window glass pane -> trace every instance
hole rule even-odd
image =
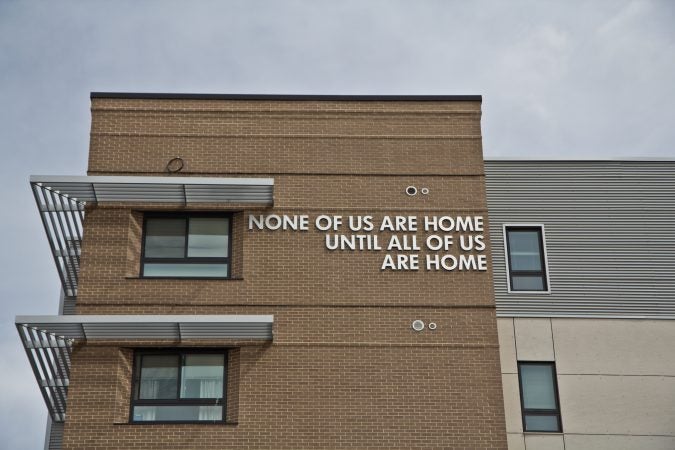
[[[144,263],[143,277],[227,277],[228,268],[226,264],[209,264],[187,263],[166,264],[160,263]]]
[[[133,421],[207,421],[222,420],[223,409],[222,406],[212,406],[183,405],[179,406],[135,406],[133,409]]]
[[[544,291],[545,289],[543,280],[543,276],[512,276],[511,289],[515,291]]]
[[[558,424],[558,419],[556,415],[525,415],[525,423],[526,431],[559,431]]]
[[[229,220],[225,218],[190,218],[188,242],[188,257],[228,257]]]
[[[146,220],[145,257],[155,257],[160,258],[164,257],[171,258],[175,257],[180,258],[184,257],[185,237],[186,232],[185,227],[185,219],[150,218]]]
[[[138,394],[140,399],[177,399],[178,372],[180,361],[178,355],[142,355],[141,362],[140,384]]]
[[[508,230],[508,239],[510,258],[510,269],[514,271],[525,271],[529,270],[538,271],[542,271],[541,262],[541,251],[539,237],[539,232],[532,230]]]
[[[211,355],[207,354],[194,354],[185,356],[181,386],[181,398],[222,398],[223,394],[224,354]]]
[[[523,403],[525,409],[556,409],[556,402],[553,381],[553,373],[552,366],[547,364],[522,364],[520,366],[522,386]]]

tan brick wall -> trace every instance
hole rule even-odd
[[[242,347],[240,351],[241,362],[238,424],[161,425],[113,423],[115,392],[108,387],[109,374],[115,369],[117,347],[86,347],[74,355],[73,390],[69,403],[70,412],[66,423],[64,449],[110,448],[131,449],[158,448],[222,449],[231,448],[313,449],[352,448],[504,448],[503,419],[497,349],[417,346],[295,346],[273,345],[269,347]]]
[[[218,280],[138,279],[140,263],[139,240],[128,238],[137,227],[130,210],[98,208],[88,213],[82,253],[78,307],[112,303],[119,308],[152,303],[162,310],[174,305],[249,305],[253,304],[320,305],[405,305],[409,306],[432,305],[456,306],[473,305],[494,306],[490,272],[383,271],[379,270],[386,251],[330,251],[325,248],[325,234],[317,231],[300,232],[286,231],[257,231],[241,230],[246,214],[236,216],[234,225],[243,235],[243,250],[233,262],[233,273],[243,278],[224,281]],[[275,213],[301,214],[301,210],[275,209]],[[390,233],[381,233],[380,242],[384,245]],[[425,233],[416,233],[419,243],[423,242]],[[419,215],[419,210],[395,213]],[[131,253],[136,257],[130,264],[127,259]],[[351,214],[346,210],[340,210],[340,214]],[[429,214],[444,214],[437,211]]]
[[[150,173],[163,172],[169,159],[180,155],[186,162],[185,173],[198,174],[276,173],[305,174],[381,174],[385,175],[438,174],[482,174],[480,119],[480,104],[475,102],[304,102],[142,100],[96,99],[92,105],[92,120],[89,174],[120,173]]]
[[[219,345],[235,347],[229,357],[227,425],[128,425],[131,347],[149,345],[143,342],[80,346],[74,354],[64,449],[129,448],[506,448],[491,269],[486,272],[399,272],[379,270],[385,252],[328,251],[321,232],[248,231],[247,214],[371,215],[482,215],[487,223],[480,134],[480,104],[476,102],[299,102],[94,99],[89,174],[164,175],[167,160],[179,155],[186,161],[182,176],[263,176],[275,178],[275,207],[252,210],[250,206],[219,205],[221,209],[234,211],[232,280],[149,280],[139,279],[142,210],[181,208],[162,205],[100,205],[87,210],[77,311],[81,314],[275,314],[274,343],[252,345],[227,341]],[[438,330],[414,333],[409,326],[417,318],[438,323]],[[403,192],[407,185],[430,188],[430,195],[410,197]],[[214,342],[188,343],[182,345],[218,345]]]

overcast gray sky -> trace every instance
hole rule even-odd
[[[583,1],[316,1],[26,1],[0,0],[0,145],[3,206],[3,237],[1,298],[4,305],[0,333],[0,438],[4,449],[40,449],[46,410],[13,325],[14,314],[56,314],[58,303],[58,278],[28,185],[28,174],[85,174],[89,126],[89,91],[104,91],[323,94],[482,94],[484,149],[487,157],[675,157],[675,1],[637,0]]]

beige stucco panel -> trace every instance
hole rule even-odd
[[[658,375],[675,375],[675,320],[654,320],[606,319],[599,320],[585,319],[552,319],[555,347],[557,372],[561,374]]]
[[[506,427],[507,432],[511,433],[516,432],[522,432],[522,421],[519,390],[518,375],[516,374],[502,374],[502,381],[504,396]]]
[[[508,433],[507,436],[507,440],[508,450],[526,450],[524,442],[524,435],[520,433]]]
[[[514,318],[501,318],[497,320],[498,326],[498,334],[500,351],[501,369],[502,373],[517,373],[517,362],[515,346],[514,322]]]
[[[531,319],[517,318],[514,321],[516,344],[516,352],[518,361],[554,361],[554,357],[553,344],[551,332],[551,323],[549,318],[535,318]]]
[[[567,433],[600,434],[675,435],[675,377],[618,376],[584,375],[558,375],[563,430]]]
[[[566,450],[562,434],[549,435],[544,434],[525,434],[525,448],[528,450]]]
[[[657,436],[616,436],[580,435],[565,435],[565,450],[669,450],[675,449],[675,437]]]

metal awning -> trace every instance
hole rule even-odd
[[[16,326],[23,326],[67,339],[105,339],[110,340],[143,339],[179,340],[188,339],[219,339],[224,338],[247,339],[271,339],[273,316],[269,315],[65,315],[53,315],[48,316],[16,316]]]
[[[175,177],[171,176],[157,177],[131,176],[30,176],[30,182],[44,187],[80,202],[163,202],[184,204],[201,203],[258,203],[269,205],[273,204],[273,192],[274,180],[270,178],[235,178]]]
[[[92,204],[104,202],[151,203],[173,203],[183,206],[207,204],[224,204],[231,203],[252,205],[269,206],[273,204],[274,179],[268,178],[225,178],[179,177],[168,176],[160,177],[125,176],[31,176],[30,181],[66,297],[77,296],[80,250],[83,232],[84,208],[87,203]]]
[[[71,351],[74,340],[94,340],[98,339],[118,341],[132,340],[137,341],[146,340],[150,341],[167,340],[181,342],[187,339],[197,339],[220,340],[218,339],[272,341],[273,315],[75,315],[69,316],[16,316],[15,323],[25,350],[52,419],[56,422],[63,422],[65,418],[67,392],[69,381]]]

